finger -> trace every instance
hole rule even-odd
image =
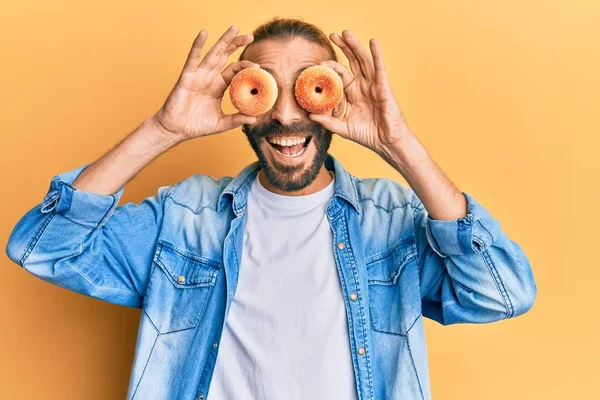
[[[374,63],[375,77],[375,81],[376,85],[388,86],[389,82],[382,55],[381,50],[378,43],[375,39],[371,39],[369,43],[370,43],[370,49],[373,56]]]
[[[363,73],[368,79],[372,79],[374,76],[374,67],[373,62],[370,56],[367,51],[360,43],[353,33],[348,30],[344,30],[342,33],[342,36],[353,51],[360,63],[361,69]]]
[[[248,44],[253,41],[253,36],[250,34],[244,35],[236,36],[228,46],[227,48],[219,58],[217,63],[214,68],[219,70],[222,69],[231,54],[240,47]]]
[[[354,80],[354,78],[345,66],[333,60],[327,60],[320,62],[321,65],[325,65],[330,67],[336,71],[340,76],[342,80],[344,91]]]
[[[207,69],[212,69],[216,67],[222,56],[229,45],[236,36],[239,30],[239,29],[236,25],[232,25],[218,40],[212,48],[208,52],[200,64],[200,67]]]
[[[307,116],[312,120],[322,125],[326,129],[330,131],[338,134],[341,136],[346,137],[348,131],[346,122],[327,114],[321,114],[311,113]]]
[[[191,72],[195,71],[198,67],[200,62],[200,57],[202,49],[208,35],[207,31],[201,30],[195,39],[189,52],[188,57],[184,65],[183,72]]]
[[[253,116],[249,116],[241,113],[234,113],[236,114],[225,115],[225,117],[221,119],[220,124],[221,126],[220,131],[224,131],[228,130],[233,129],[242,125],[243,124],[253,124],[257,122],[257,118]]]
[[[228,46],[224,53],[228,56],[230,55],[240,47],[250,44],[254,39],[253,35],[251,34],[247,34],[245,35],[239,35],[234,38],[232,42]]]
[[[349,106],[349,103],[347,99],[347,96],[343,95],[340,101],[333,111],[332,116],[339,119],[344,119],[347,114],[347,110]]]
[[[227,86],[231,83],[231,81],[236,74],[245,68],[254,67],[259,67],[259,64],[254,63],[248,60],[243,60],[238,62],[234,62],[228,65],[228,66],[221,74]]]
[[[341,36],[333,32],[330,36],[331,40],[341,49],[349,61],[351,70],[354,77],[361,77],[366,78],[361,69],[359,60],[358,59],[350,47],[349,47]]]

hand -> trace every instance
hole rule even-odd
[[[245,68],[259,65],[246,60],[232,63],[221,72],[230,54],[240,47],[250,43],[254,40],[252,34],[236,36],[239,28],[233,24],[220,38],[200,62],[200,56],[207,37],[207,32],[201,29],[193,44],[178,81],[162,107],[152,118],[165,130],[183,140],[209,135],[229,130],[244,124],[254,124],[257,118],[239,113],[228,115],[224,114],[221,108],[222,96],[235,74]]]
[[[346,30],[341,35],[333,33],[329,37],[341,49],[348,59],[353,76],[344,65],[332,60],[323,61],[319,64],[330,66],[341,76],[344,88],[344,100],[347,108],[345,114],[338,118],[325,114],[309,114],[310,119],[319,123],[329,130],[345,138],[358,143],[380,154],[382,147],[388,146],[405,136],[409,131],[397,102],[394,96],[385,70],[379,45],[375,39],[371,39],[370,43],[371,57],[350,31]]]

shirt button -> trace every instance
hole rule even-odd
[[[216,342],[213,343],[213,348],[217,348],[218,347],[218,343]]]
[[[185,276],[181,275],[177,278],[177,279],[179,283],[181,283],[185,282]]]
[[[350,299],[353,301],[357,300],[357,296],[356,293],[351,293],[350,295]]]
[[[394,273],[393,271],[391,274],[390,272],[390,278],[393,279],[394,279],[395,274]]]
[[[363,349],[362,347],[358,349],[358,354],[360,355],[364,355],[365,353],[364,347]]]
[[[204,398],[204,396],[201,392],[198,396],[198,398],[199,400],[203,400]]]
[[[345,248],[345,246],[343,242],[339,242],[337,245],[338,249],[340,249],[340,250]]]

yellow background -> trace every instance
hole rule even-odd
[[[327,33],[351,29],[366,47],[371,36],[379,40],[395,94],[409,124],[435,160],[460,189],[469,192],[495,216],[512,239],[521,244],[531,261],[539,288],[534,309],[523,316],[491,324],[442,326],[427,319],[426,324],[433,399],[600,399],[597,383],[600,377],[598,232],[600,228],[599,141],[600,1],[376,1],[118,1],[11,1],[3,4],[0,16],[0,107],[2,200],[0,239],[4,245],[13,226],[24,213],[41,202],[53,175],[94,161],[161,106],[177,78],[194,37],[201,28],[209,30],[207,50],[230,24],[237,24],[244,34],[273,16],[300,17],[321,27]],[[124,399],[136,340],[140,310],[113,305],[64,290],[31,276],[2,254],[0,274],[0,399]],[[128,184],[121,204],[151,196],[159,186],[175,182],[194,173],[233,176],[256,158],[242,132],[238,129],[181,144],[157,159]],[[373,152],[335,135],[330,151],[354,174],[360,177],[382,176],[407,182]],[[234,111],[227,97],[223,109]]]

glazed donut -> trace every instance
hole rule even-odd
[[[272,75],[265,70],[258,67],[248,67],[235,74],[230,84],[229,89],[230,98],[233,105],[239,112],[251,116],[256,116],[262,114],[272,108],[277,98],[278,92],[277,84]]]
[[[313,113],[325,113],[335,108],[341,100],[343,92],[343,86],[341,78],[335,70],[328,66],[322,65],[316,65],[305,69],[301,73],[298,77],[295,84],[295,96],[300,106],[307,111]]]

